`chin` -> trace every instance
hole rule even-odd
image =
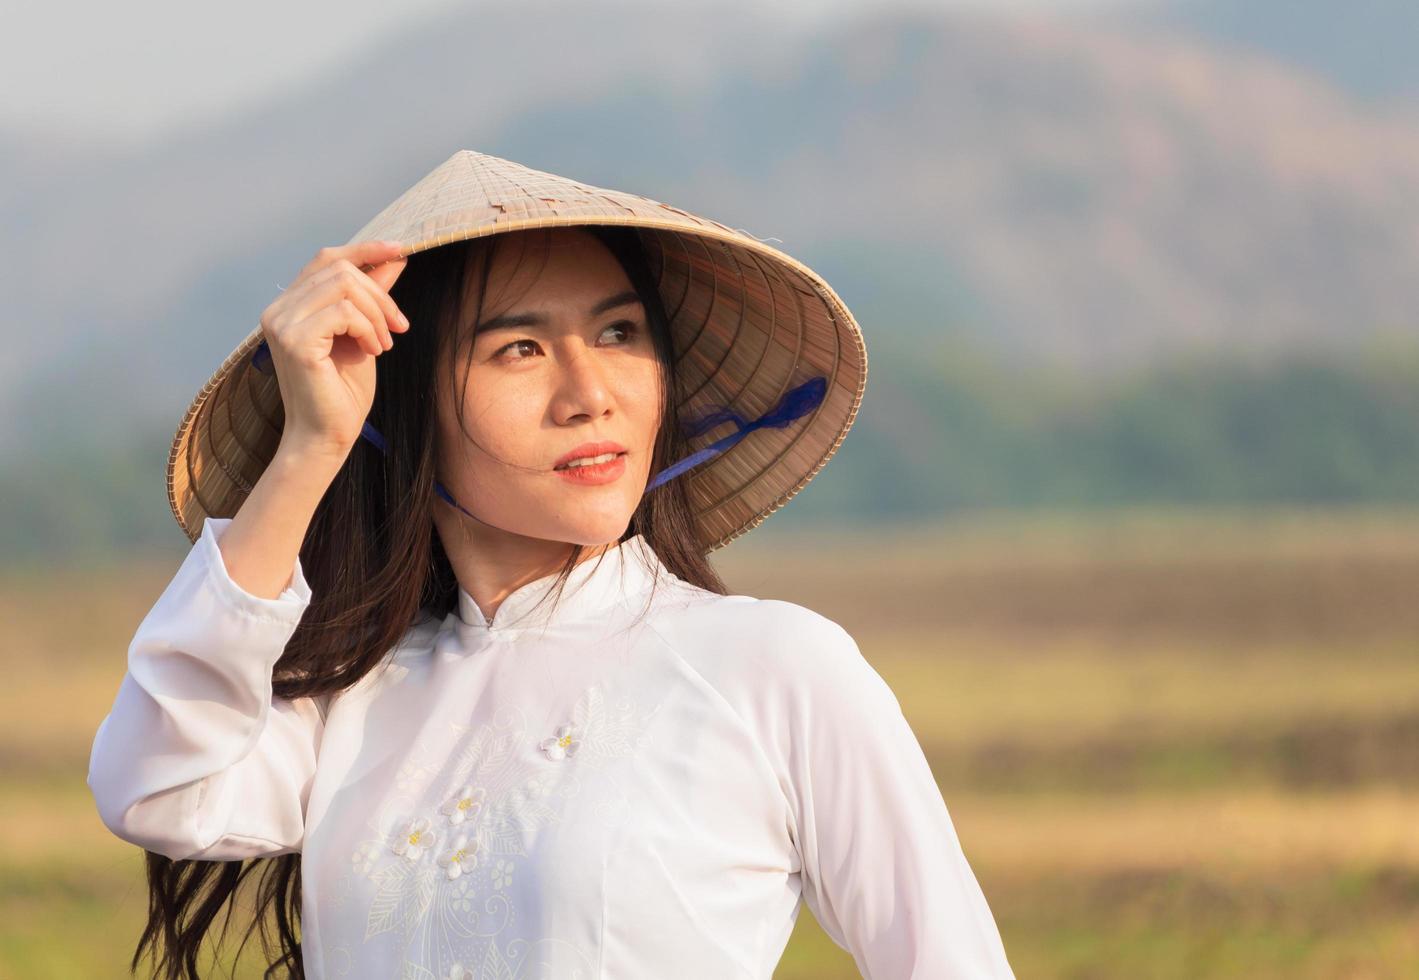
[[[605,516],[589,515],[573,521],[560,521],[543,536],[551,540],[593,547],[615,542],[624,534],[630,523],[631,512],[624,512]]]

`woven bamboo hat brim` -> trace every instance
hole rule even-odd
[[[807,266],[744,232],[640,195],[592,186],[475,151],[461,150],[410,188],[351,237],[350,243],[373,239],[402,241],[406,255],[462,240],[520,229],[596,224],[633,226],[639,230],[670,319],[678,383],[683,394],[676,413],[682,419],[726,407],[752,420],[774,407],[789,389],[814,376],[826,377],[826,393],[817,408],[783,428],[757,428],[718,456],[682,474],[697,521],[699,542],[706,554],[754,528],[801,490],[835,453],[855,419],[865,388],[868,361],[860,327],[833,289]],[[169,503],[188,539],[197,541],[205,516],[233,516],[277,450],[285,417],[276,378],[252,367],[252,356],[264,337],[259,325],[232,351],[195,396],[175,432],[167,469]],[[734,429],[727,424],[690,439],[691,450],[699,450]]]

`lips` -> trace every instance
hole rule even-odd
[[[574,448],[558,459],[554,465],[554,469],[559,470],[564,469],[571,462],[578,459],[594,457],[610,453],[622,455],[627,452],[626,448],[620,444],[612,441],[587,442]]]

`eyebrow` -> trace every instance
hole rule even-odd
[[[516,314],[503,314],[489,319],[475,328],[476,333],[500,329],[537,327],[546,326],[549,317],[544,313],[518,313]],[[632,304],[640,304],[641,300],[637,292],[631,289],[610,296],[593,305],[588,312],[588,317],[595,317],[615,308]]]

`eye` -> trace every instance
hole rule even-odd
[[[505,345],[493,354],[495,359],[503,358],[503,353],[524,344],[530,345],[535,348],[539,347],[535,341],[530,339],[521,339]],[[513,357],[505,359],[513,360],[528,359],[521,357]]]
[[[631,342],[642,328],[636,322],[629,320],[622,320],[610,325],[603,330],[603,335],[609,331],[620,331],[624,337],[619,343],[623,345]],[[512,360],[518,360],[529,359],[531,355],[527,357],[517,356],[503,356],[508,352],[523,345],[530,345],[535,350],[541,350],[536,341],[528,338],[524,338],[508,343],[493,353],[493,359]]]
[[[636,335],[640,328],[638,324],[630,320],[623,320],[611,325],[606,328],[607,331],[614,330],[620,330],[624,335],[623,343],[629,343]]]

